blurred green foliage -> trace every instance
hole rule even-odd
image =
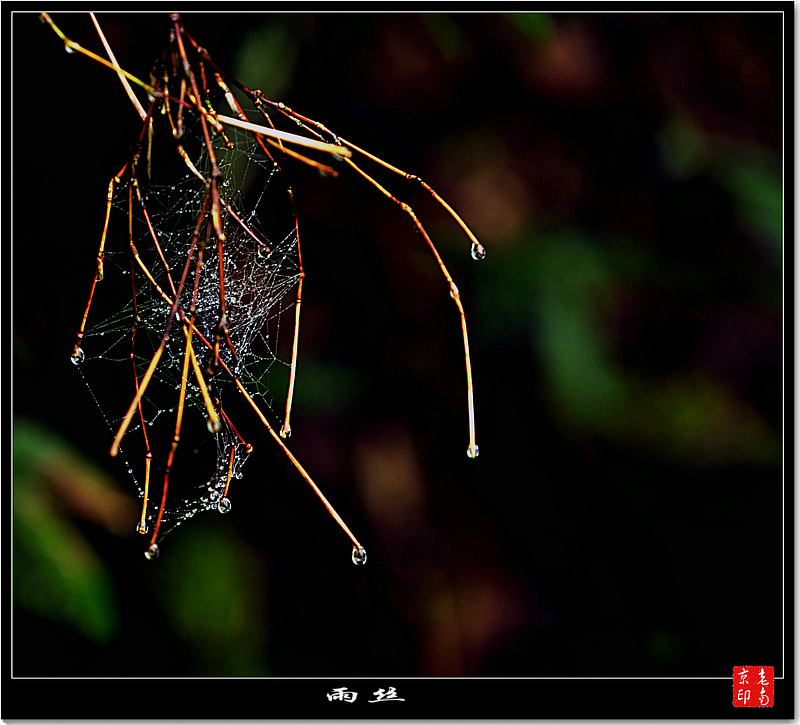
[[[676,116],[664,125],[660,135],[664,161],[668,168],[677,178],[686,179],[701,173],[709,173],[730,196],[735,208],[756,239],[760,240],[770,251],[779,269],[782,262],[783,248],[783,171],[780,155],[756,143],[735,142],[724,137],[715,137],[704,131],[685,116]]]
[[[278,16],[277,22],[269,24],[258,24],[237,43],[237,56],[234,62],[233,73],[236,78],[246,77],[240,72],[246,68],[247,84],[252,88],[260,88],[268,97],[277,98],[284,97],[291,87],[294,69],[298,53],[298,48],[292,26],[291,16]]]
[[[704,464],[711,460],[767,462],[776,460],[781,448],[780,432],[771,428],[764,419],[712,374],[690,369],[657,377],[619,362],[614,331],[625,295],[632,289],[657,289],[668,283],[663,269],[633,241],[596,240],[570,229],[549,230],[537,229],[529,242],[502,252],[480,280],[481,302],[494,322],[487,335],[496,338],[512,335],[519,326],[534,347],[542,369],[531,371],[532,376],[543,375],[546,394],[566,434],[600,435],[641,447],[669,458]]]
[[[13,574],[15,606],[46,618],[58,621],[73,628],[95,643],[106,643],[116,634],[119,624],[118,606],[111,577],[104,562],[65,510],[52,485],[52,470],[64,467],[80,472],[79,484],[102,491],[115,485],[99,472],[96,467],[52,430],[30,419],[16,419],[14,426],[13,456],[14,470],[14,529]]]
[[[190,645],[196,659],[195,674],[209,676],[266,676],[270,674],[264,661],[267,637],[264,620],[267,610],[265,583],[256,556],[219,517],[208,516],[185,527],[183,535],[175,537],[168,555],[159,560],[156,577],[158,596],[165,613],[177,635]]]
[[[469,41],[464,35],[458,24],[445,14],[426,14],[421,16],[427,31],[436,44],[443,57],[449,62],[455,62],[464,57],[469,51]]]
[[[531,44],[539,44],[553,37],[556,29],[555,21],[551,15],[539,13],[514,13],[507,16],[514,26],[523,33],[523,34]]]
[[[112,566],[118,566],[110,550],[98,549],[100,528],[126,541],[127,559],[142,555],[132,536],[137,517],[136,506],[126,497],[121,507],[117,484],[53,430],[31,420],[18,417],[14,429],[14,601],[17,612],[44,618],[72,630],[96,647],[109,647],[134,621],[165,617],[176,637],[188,645],[194,658],[190,674],[258,676],[270,674],[265,665],[264,584],[256,557],[231,528],[207,520],[194,522],[181,536],[173,536],[170,556],[151,565],[144,589],[136,592],[134,601],[121,603]]]

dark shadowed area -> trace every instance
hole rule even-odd
[[[436,261],[404,212],[345,166],[331,179],[290,158],[276,156],[292,189],[299,219],[305,276],[296,395],[289,446],[368,550],[366,567],[352,566],[349,541],[252,414],[238,417],[255,451],[231,488],[231,514],[200,513],[164,538],[158,561],[145,560],[135,490],[108,451],[113,435],[69,358],[91,284],[110,179],[124,163],[142,125],[113,71],[72,52],[32,12],[13,15],[13,139],[14,675],[65,677],[117,676],[420,677],[644,676],[727,677],[738,663],[782,666],[786,504],[782,464],[784,197],[784,93],[784,13],[656,14],[552,14],[185,14],[186,28],[230,74],[431,185],[463,218],[488,250],[484,261],[472,260],[468,238],[423,188],[373,165],[369,170],[422,219],[460,290],[466,313],[474,377],[478,459],[468,459],[466,387],[460,320]],[[97,14],[120,65],[144,80],[170,33],[167,13]],[[102,56],[103,49],[87,13],[52,14],[67,36]],[[118,390],[132,392],[131,368],[121,361]],[[757,620],[741,615],[753,603],[763,615]]]

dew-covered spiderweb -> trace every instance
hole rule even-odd
[[[218,136],[212,144],[223,179],[220,189],[225,244],[211,243],[208,220],[201,227],[179,300],[179,310],[193,321],[192,351],[204,374],[210,398],[221,413],[218,432],[209,431],[207,404],[191,364],[187,378],[181,438],[192,446],[177,453],[189,463],[172,468],[169,494],[162,518],[160,536],[199,511],[214,508],[224,511],[230,506],[226,493],[231,481],[241,478],[251,446],[242,439],[225,406],[240,408],[234,375],[258,402],[265,404],[279,428],[289,377],[294,299],[300,273],[295,218],[278,168],[248,133],[234,128],[226,133],[228,145]],[[76,362],[113,432],[117,430],[168,325],[172,304],[206,198],[206,184],[182,163],[162,164],[159,140],[154,135],[150,179],[141,156],[133,172],[114,185],[108,232],[103,259],[103,281],[99,281]],[[142,498],[145,494],[147,453],[151,453],[149,478],[151,503],[146,510],[145,525],[151,531],[158,513],[159,473],[163,479],[164,440],[171,444],[186,360],[186,338],[175,321],[152,378],[119,448]],[[197,116],[184,110],[183,148],[202,176],[209,176],[208,154],[199,133]],[[141,263],[134,257],[131,240]]]
[[[283,441],[291,432],[289,420],[295,377],[303,275],[296,214],[291,192],[275,159],[276,153],[335,176],[334,168],[312,157],[320,152],[339,159],[407,213],[433,254],[458,310],[464,345],[469,421],[469,457],[476,457],[471,369],[465,316],[458,291],[430,237],[410,207],[398,199],[350,158],[355,154],[425,188],[458,223],[470,239],[473,258],[482,259],[486,252],[454,210],[427,184],[331,133],[327,128],[225,75],[183,28],[180,16],[171,15],[170,44],[146,83],[119,67],[94,17],[108,60],[65,37],[45,12],[42,16],[71,52],[79,52],[115,71],[142,120],[141,132],[126,163],[109,184],[107,207],[92,288],[71,356],[114,436],[111,453],[121,459],[140,494],[142,507],[137,529],[149,537],[148,559],[159,555],[158,542],[174,527],[199,512],[212,509],[225,513],[231,510],[230,492],[241,478],[253,446],[237,421],[255,415],[352,541],[355,564],[367,561],[364,549]],[[275,129],[273,117],[293,125],[300,134]],[[130,84],[147,91],[147,105],[140,103]],[[283,142],[315,150],[309,156],[293,150]]]

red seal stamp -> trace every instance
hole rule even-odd
[[[733,707],[772,707],[774,703],[774,668],[765,666],[738,666],[733,668]]]

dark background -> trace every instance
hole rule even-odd
[[[462,294],[470,333],[480,457],[468,460],[462,340],[455,307],[435,262],[405,214],[352,172],[330,180],[289,159],[281,162],[297,203],[306,276],[292,448],[370,553],[366,567],[352,566],[349,542],[256,422],[247,430],[260,441],[232,495],[231,515],[198,515],[165,538],[160,560],[147,563],[135,531],[137,503],[107,452],[111,437],[69,358],[90,283],[110,178],[122,165],[141,125],[112,72],[64,47],[34,13],[13,15],[13,245],[14,571],[13,670],[15,676],[531,677],[636,676],[729,677],[734,664],[772,665],[784,674],[785,571],[791,571],[791,490],[784,490],[782,464],[783,378],[783,224],[784,124],[784,36],[794,24],[786,13],[337,14],[184,14],[186,28],[232,74],[433,186],[461,215],[488,249],[485,261],[472,261],[467,238],[423,190],[389,174],[375,173],[423,219]],[[97,14],[122,67],[145,79],[168,34],[167,13]],[[52,13],[68,37],[102,54],[88,14]]]

